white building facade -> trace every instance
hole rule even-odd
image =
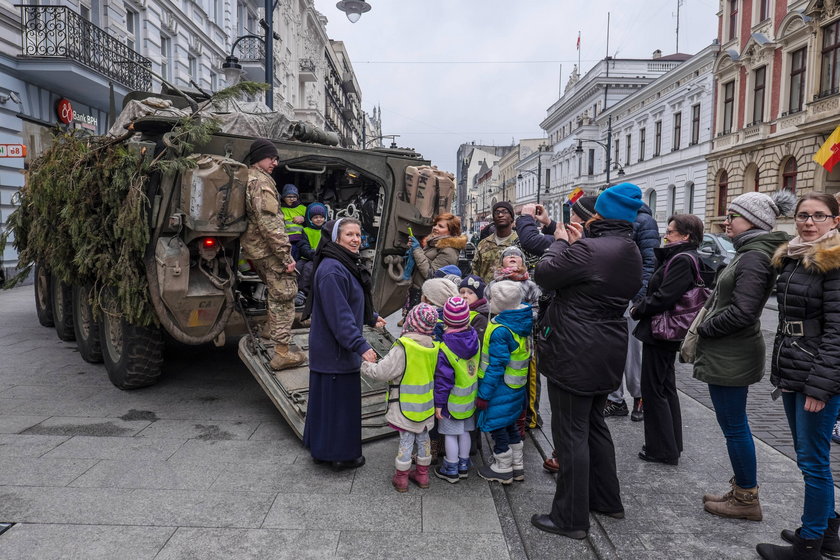
[[[541,194],[541,200],[552,217],[561,216],[563,200],[576,188],[581,187],[588,192],[595,192],[606,185],[606,148],[591,141],[603,142],[598,117],[607,109],[615,105],[681,64],[687,59],[689,55],[674,55],[662,58],[657,50],[652,59],[616,59],[609,57],[600,61],[582,77],[574,70],[560,98],[548,108],[546,119],[539,125],[547,134],[551,155],[548,166],[548,189]],[[615,183],[616,175],[611,169],[611,183]],[[582,152],[577,149],[581,140]]]
[[[596,118],[600,141],[605,143],[611,126],[611,183],[628,181],[639,186],[663,234],[667,225],[667,218],[676,213],[693,213],[703,220],[705,213],[706,183],[708,171],[706,156],[711,150],[713,106],[713,78],[712,69],[718,50],[717,45],[711,45],[702,51],[663,75],[640,90],[610,107]],[[594,178],[596,184],[606,184],[604,169],[599,167]]]

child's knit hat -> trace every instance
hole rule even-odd
[[[476,275],[468,275],[463,279],[459,285],[459,289],[468,288],[480,299],[484,298],[484,293],[486,284],[482,278]]]
[[[443,308],[443,319],[446,326],[457,328],[465,326],[469,324],[469,305],[466,300],[459,296],[448,299]]]
[[[425,281],[422,286],[422,295],[426,297],[431,304],[437,307],[443,307],[447,299],[458,295],[458,289],[456,285],[449,280],[442,278],[434,278]]]
[[[438,319],[438,314],[436,309],[430,305],[425,303],[421,303],[411,309],[406,316],[403,326],[402,334],[413,332],[428,335],[432,334]]]
[[[517,309],[521,303],[522,298],[522,294],[519,283],[506,280],[494,282],[491,286],[487,296],[489,300],[490,312],[496,314],[506,310]]]

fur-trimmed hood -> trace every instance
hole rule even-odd
[[[824,274],[832,270],[840,269],[840,233],[815,245],[802,257],[802,264],[805,269],[814,270],[822,274]],[[782,268],[787,257],[787,251],[789,243],[785,243],[778,248],[773,257],[772,262],[773,266],[778,269]]]
[[[432,246],[438,249],[453,248],[459,251],[465,248],[467,241],[466,234],[461,236],[448,236],[439,238],[433,242]]]

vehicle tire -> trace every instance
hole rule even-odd
[[[90,289],[86,286],[72,286],[72,307],[74,332],[79,353],[86,362],[93,363],[103,362],[99,330],[99,326],[95,319],[93,309],[90,304],[89,297]]]
[[[51,299],[51,275],[43,265],[39,264],[35,264],[34,271],[34,291],[36,311],[39,323],[45,327],[53,327],[54,323]]]
[[[54,324],[58,337],[63,341],[71,342],[75,340],[75,336],[73,324],[72,297],[72,288],[59,280],[55,275],[51,275],[50,290]]]
[[[152,385],[157,382],[162,372],[163,355],[164,345],[160,329],[152,327],[141,327],[127,323],[123,318],[104,313],[100,322],[100,333],[102,356],[110,381],[117,387],[124,390],[135,389]]]

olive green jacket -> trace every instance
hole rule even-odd
[[[787,241],[789,237],[785,232],[769,232],[747,240],[738,248],[736,255],[727,267],[719,274],[715,291],[708,302],[709,310],[704,321],[697,329],[699,337],[693,377],[710,384],[737,387],[747,386],[761,380],[764,374],[765,358],[765,343],[761,330],[760,317],[775,281],[775,272],[771,263],[772,255],[779,246]]]

